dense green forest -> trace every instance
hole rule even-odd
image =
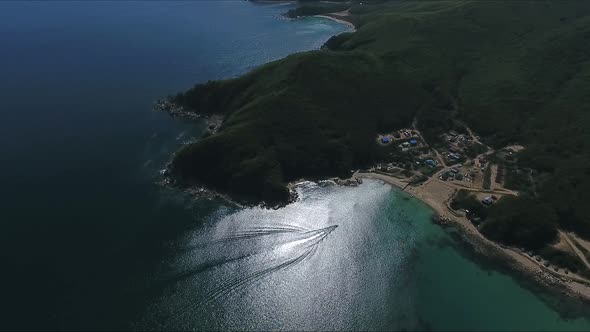
[[[267,65],[241,78],[222,82],[212,82],[198,86],[176,97],[176,101],[204,113],[214,112],[228,114],[219,133],[208,137],[179,151],[174,161],[174,170],[185,180],[196,180],[221,190],[228,190],[246,200],[263,201],[274,204],[289,199],[285,183],[298,178],[336,175],[348,178],[350,170],[379,159],[380,148],[375,144],[375,133],[400,127],[409,123],[420,105],[422,96],[395,67],[386,67],[381,59],[364,52],[313,52],[293,55],[285,59]],[[400,93],[398,99],[389,96]]]
[[[520,198],[502,200],[491,209],[481,228],[488,237],[510,244],[537,247],[554,239],[557,225],[590,238],[590,210],[585,203],[590,197],[586,190],[590,180],[590,2],[576,1],[414,1],[346,2],[357,26],[357,32],[342,34],[329,39],[324,50],[297,54],[261,67],[238,79],[201,84],[173,98],[177,102],[202,113],[222,113],[227,117],[219,132],[179,151],[173,162],[174,172],[185,181],[203,183],[251,202],[281,203],[288,199],[285,183],[302,177],[346,176],[352,168],[366,166],[383,158],[385,151],[374,142],[377,133],[409,125],[414,118],[427,139],[433,141],[458,118],[480,134],[484,143],[496,148],[518,142],[527,148],[518,155],[517,168],[508,170],[531,178],[509,182],[517,184],[535,183],[534,191],[525,187]],[[314,13],[313,4],[305,3],[301,10]],[[507,180],[517,178],[515,174],[506,173]]]

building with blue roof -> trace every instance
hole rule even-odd
[[[437,167],[437,165],[436,161],[432,160],[433,159],[429,159],[425,161],[425,164],[434,168],[435,167]]]

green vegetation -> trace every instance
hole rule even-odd
[[[491,239],[510,245],[520,246],[530,249],[538,249],[556,240],[557,234],[556,225],[558,220],[557,216],[550,206],[544,202],[527,197],[521,198],[515,198],[510,196],[506,196],[499,200],[490,211],[487,219],[482,225],[481,232]]]
[[[407,126],[415,119],[425,138],[433,145],[441,132],[453,128],[454,119],[464,122],[481,135],[483,142],[497,148],[516,141],[527,148],[516,157],[517,163],[506,167],[506,185],[525,190],[517,199],[504,199],[490,208],[482,230],[488,237],[509,244],[540,248],[554,239],[557,225],[590,238],[590,210],[588,206],[590,181],[590,12],[590,3],[581,1],[394,1],[354,3],[350,7],[358,32],[338,35],[326,43],[327,50],[298,54],[262,67],[241,78],[199,85],[174,99],[198,112],[225,114],[226,120],[219,132],[181,150],[173,162],[175,173],[186,181],[203,183],[251,201],[283,202],[287,199],[286,182],[302,177],[348,175],[349,170],[381,160],[391,152],[375,144],[376,133]],[[534,169],[537,175],[533,178],[526,169]]]
[[[509,189],[517,190],[521,191],[525,191],[532,186],[530,179],[528,170],[521,169],[514,167],[507,167],[505,177],[505,187]]]
[[[412,185],[418,185],[428,180],[428,176],[424,175],[419,175],[410,181],[411,186]]]
[[[495,181],[496,183],[501,184],[502,184],[503,180],[504,180],[505,164],[502,162],[501,161],[498,165]]]
[[[583,254],[588,261],[590,261],[590,251],[582,244],[577,239],[572,237],[573,242],[574,242],[577,247]]]
[[[485,169],[483,175],[483,189],[490,189],[491,187],[491,178],[492,174],[491,165],[489,162]]]
[[[484,145],[476,142],[472,142],[474,143],[472,144],[466,148],[466,153],[468,157],[473,158],[488,151],[488,148]]]
[[[571,253],[562,251],[549,246],[547,246],[539,250],[538,254],[552,264],[569,271],[583,275],[588,277],[588,272],[586,268],[583,264],[578,257]]]
[[[466,215],[468,219],[472,220],[479,219],[480,221],[486,219],[488,215],[488,208],[482,205],[475,195],[469,191],[464,189],[460,189],[453,198],[450,204],[450,207],[455,210],[459,210],[463,209],[468,211]]]
[[[420,173],[428,177],[430,177],[440,170],[441,168],[439,167],[435,168],[428,166],[423,166],[418,169]]]
[[[305,16],[318,15],[335,12],[343,11],[349,9],[350,5],[346,3],[308,3],[310,4],[303,3],[299,7],[290,10],[285,14],[287,17],[294,18],[301,16]]]
[[[352,168],[364,166],[381,158],[388,149],[380,147],[375,140],[377,132],[390,130],[409,124],[419,104],[420,96],[402,73],[396,72],[394,68],[385,66],[381,59],[362,52],[312,52],[289,56],[285,59],[266,65],[243,77],[229,81],[211,82],[196,87],[175,97],[175,101],[203,113],[221,113],[227,116],[219,132],[184,148],[177,153],[173,165],[177,175],[187,182],[201,182],[219,190],[232,192],[244,200],[254,202],[262,200],[272,204],[283,202],[289,197],[284,183],[303,177],[338,176],[348,177]]]

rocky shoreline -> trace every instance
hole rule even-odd
[[[582,293],[575,291],[571,286],[570,281],[558,276],[553,275],[545,271],[540,267],[536,269],[525,266],[510,256],[505,254],[502,250],[484,241],[479,237],[466,230],[459,224],[454,223],[452,224],[444,224],[445,228],[455,230],[456,237],[475,259],[483,259],[491,262],[506,273],[511,274],[520,282],[536,289],[540,292],[557,296],[560,300],[579,301],[585,305],[590,305],[590,299]],[[552,302],[549,305],[560,307],[559,305]],[[584,316],[590,314],[589,312],[583,312]]]
[[[214,134],[220,129],[224,119],[222,115],[218,114],[204,115],[198,113],[193,110],[177,104],[173,102],[169,99],[162,99],[155,101],[153,106],[153,110],[157,112],[164,112],[168,114],[172,117],[190,121],[204,120],[207,124],[207,129],[210,134]]]
[[[195,120],[203,118],[201,115],[180,105],[175,104],[169,99],[160,99],[154,102],[153,110],[159,112],[167,112],[170,116],[175,117],[181,118],[189,120]]]
[[[344,186],[348,186],[355,187],[363,183],[362,179],[357,177],[349,177],[351,178],[344,179],[336,178],[332,179],[337,185]]]
[[[230,194],[221,192],[208,187],[204,185],[194,184],[188,184],[182,183],[174,177],[171,165],[173,164],[170,160],[163,169],[159,171],[160,177],[155,183],[170,190],[178,190],[190,195],[195,199],[206,199],[210,200],[215,199],[220,199],[233,206],[240,208],[247,208],[258,207],[272,209],[278,209],[296,201],[298,197],[296,191],[289,187],[290,196],[288,202],[275,205],[271,205],[264,203],[250,203],[245,200],[240,200],[232,197]]]

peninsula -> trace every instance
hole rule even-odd
[[[201,184],[227,194],[241,201],[251,203],[283,204],[289,201],[288,183],[302,178],[351,177],[354,170],[362,170],[354,175],[378,178],[404,188],[436,209],[444,221],[454,222],[506,255],[575,293],[590,299],[590,223],[588,207],[590,172],[590,3],[575,1],[374,1],[345,1],[333,3],[304,3],[287,16],[326,15],[355,24],[356,31],[333,36],[321,50],[296,54],[265,65],[237,79],[206,82],[170,98],[167,102],[182,113],[224,116],[224,120],[217,130],[177,152],[169,169],[174,179],[184,185]]]

